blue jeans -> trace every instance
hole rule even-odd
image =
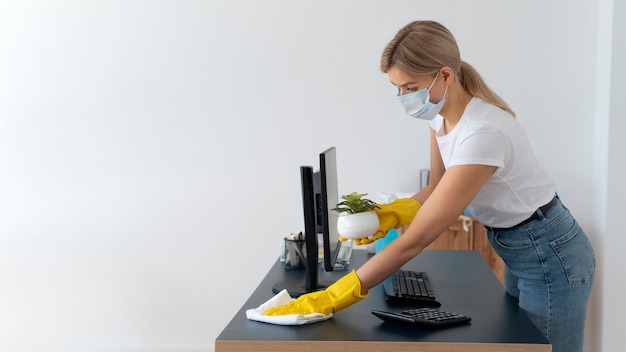
[[[592,247],[586,235],[565,206],[557,198],[557,203],[544,214],[539,211],[539,219],[522,226],[509,229],[488,229],[488,238],[493,247],[505,262],[505,284],[507,292],[518,300],[520,306],[552,345],[552,352],[581,352],[583,348],[584,330],[587,307],[594,279],[595,259]]]

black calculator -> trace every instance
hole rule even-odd
[[[424,327],[432,327],[432,328],[449,326],[468,323],[472,320],[470,317],[466,315],[442,311],[431,307],[427,307],[425,308],[417,308],[396,312],[373,310],[372,314],[385,321],[390,322],[402,323],[407,324]]]

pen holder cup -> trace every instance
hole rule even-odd
[[[304,269],[306,264],[305,249],[305,240],[296,240],[284,238],[285,244],[284,246],[285,250],[284,256],[285,258],[285,268],[290,269]]]

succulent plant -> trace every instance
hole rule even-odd
[[[369,199],[364,198],[368,193],[361,194],[356,192],[351,193],[346,195],[341,196],[342,202],[338,203],[336,208],[331,209],[339,213],[344,213],[353,214],[367,211],[371,211],[377,208],[380,209],[375,202]]]

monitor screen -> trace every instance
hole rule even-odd
[[[336,147],[332,147],[319,154],[320,167],[319,172],[315,173],[314,179],[317,219],[317,231],[321,234],[323,245],[323,257],[324,269],[327,271],[333,271],[341,246],[337,226],[338,212],[331,210],[336,207],[339,199],[338,190],[337,174],[336,151]]]

